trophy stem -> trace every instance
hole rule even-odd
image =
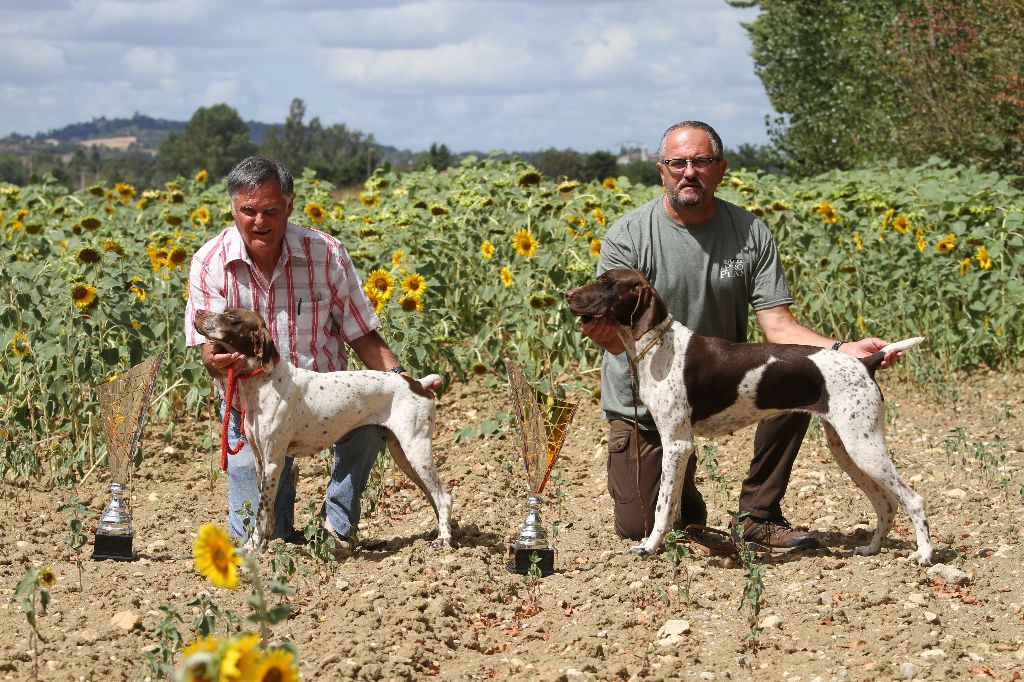
[[[112,498],[101,520],[95,535],[94,548],[92,559],[97,560],[104,560],[133,561],[134,557],[132,546],[134,531],[131,525],[131,516],[123,498],[122,487],[120,483],[114,482],[109,486]]]

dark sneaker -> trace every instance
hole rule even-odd
[[[768,547],[777,552],[786,552],[796,550],[807,550],[819,547],[821,543],[817,536],[810,532],[793,529],[785,519],[777,520],[764,520],[751,517],[747,517],[743,522],[743,540],[749,542]]]

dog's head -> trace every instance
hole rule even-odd
[[[594,282],[569,291],[565,295],[570,311],[585,320],[594,317],[606,317],[630,328],[633,339],[638,339],[664,320],[668,314],[666,306],[654,288],[642,273],[634,269],[613,269],[603,273]]]
[[[204,310],[196,311],[194,325],[196,331],[217,344],[227,352],[237,352],[249,359],[253,369],[271,364],[278,360],[279,354],[263,319],[258,313],[240,308],[228,308],[220,313]]]

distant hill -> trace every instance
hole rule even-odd
[[[73,144],[99,138],[111,138],[127,136],[135,136],[142,148],[156,150],[170,133],[183,131],[187,122],[156,118],[137,113],[130,118],[113,118],[99,117],[87,122],[73,123],[58,129],[38,133],[30,139],[38,143],[50,140]],[[258,145],[262,142],[265,132],[272,125],[254,121],[247,121],[253,141]]]

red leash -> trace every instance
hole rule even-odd
[[[221,461],[222,471],[227,471],[228,454],[235,455],[240,451],[244,444],[245,433],[244,429],[245,407],[244,402],[241,409],[240,430],[240,440],[232,447],[229,443],[229,436],[228,436],[230,415],[233,397],[238,379],[246,379],[257,376],[263,373],[264,369],[260,367],[250,373],[236,377],[233,369],[229,368],[228,373],[225,399],[226,405],[223,416],[222,433],[222,454]]]

